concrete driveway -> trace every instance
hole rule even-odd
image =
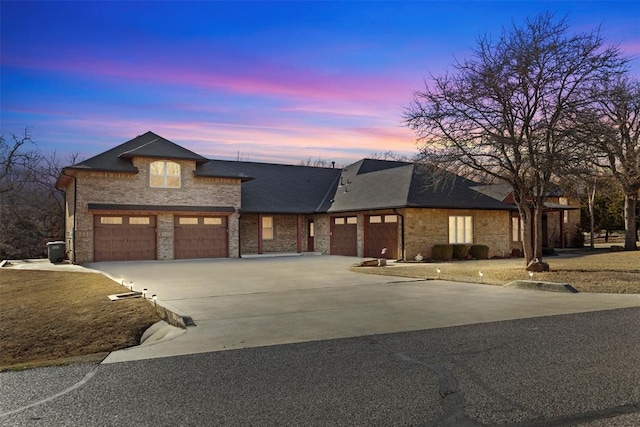
[[[640,306],[640,295],[577,294],[513,289],[486,285],[411,279],[348,272],[348,267],[358,262],[357,258],[330,256],[292,256],[287,257],[205,260],[94,263],[87,266],[102,271],[113,277],[133,281],[135,290],[148,289],[148,295],[156,294],[160,304],[193,318],[197,325],[155,344],[136,347],[111,353],[104,363],[108,363],[252,347],[455,326],[505,320]]]

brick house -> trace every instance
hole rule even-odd
[[[69,258],[75,263],[116,260],[164,260],[193,258],[240,257],[244,254],[260,254],[274,252],[306,252],[363,257],[377,257],[385,247],[387,259],[412,258],[418,253],[429,258],[433,244],[444,243],[484,244],[490,247],[490,256],[508,255],[518,243],[513,220],[515,207],[502,198],[478,189],[478,184],[453,175],[441,185],[434,186],[433,174],[422,165],[404,162],[364,159],[341,169],[207,159],[151,132],[148,132],[80,163],[64,168],[55,186],[66,193],[66,241]],[[566,232],[574,227],[575,216],[562,214],[552,218]]]

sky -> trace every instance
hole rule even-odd
[[[79,160],[89,158],[150,130],[207,158],[293,164],[321,160],[342,165],[385,152],[411,157],[417,153],[414,134],[402,124],[402,115],[416,90],[423,88],[430,75],[442,75],[457,61],[469,57],[480,36],[499,36],[501,29],[548,11],[567,20],[572,33],[599,29],[607,42],[618,45],[624,54],[632,57],[631,74],[640,77],[640,1],[489,1],[269,2],[191,2],[99,1],[46,2],[0,1],[1,132],[5,137],[28,128],[39,149],[64,160],[77,153]]]

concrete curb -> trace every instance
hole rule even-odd
[[[171,325],[164,321],[158,321],[146,330],[143,334],[140,341],[140,346],[146,346],[156,344],[162,342],[171,340],[176,337],[187,332],[185,329]]]
[[[179,312],[178,310],[163,302],[159,301],[154,301],[147,298],[146,300],[151,304],[153,304],[156,311],[161,318],[168,324],[179,328],[186,329],[187,326],[196,326],[194,320],[189,316]],[[105,272],[98,270],[93,270],[99,272],[116,283],[126,288],[121,282],[120,280]]]
[[[547,282],[528,280],[516,280],[505,285],[505,287],[510,287],[520,289],[524,289],[546,291],[569,293],[576,293],[580,292],[570,285],[571,284],[563,283]]]

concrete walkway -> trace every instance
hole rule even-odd
[[[197,326],[189,327],[186,333],[175,334],[154,344],[136,347],[111,353],[103,363],[108,363],[242,348],[446,327],[497,321],[640,306],[640,295],[576,294],[524,290],[485,285],[410,279],[349,272],[348,267],[358,262],[356,258],[329,256],[304,256],[297,257],[149,262],[126,262],[94,263],[87,267],[103,271],[115,278],[124,277],[126,281],[134,281],[135,290],[148,289],[148,295],[156,294],[160,304],[193,318]]]

